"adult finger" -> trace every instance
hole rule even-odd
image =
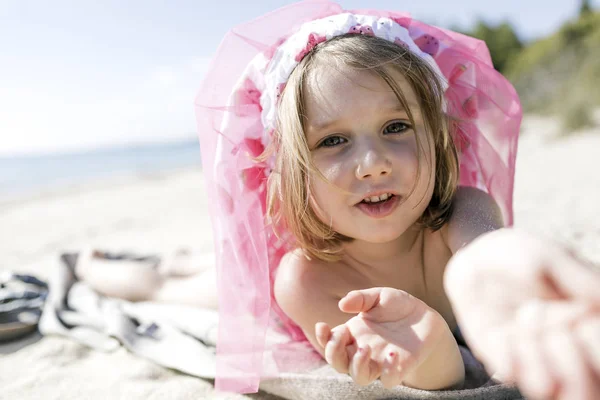
[[[349,361],[348,353],[346,350],[346,346],[351,343],[352,343],[353,339],[349,331],[345,325],[341,325],[341,326],[334,328],[330,339],[325,346],[325,359],[335,370],[341,373],[348,373]]]
[[[557,380],[548,364],[543,348],[538,341],[538,337],[531,335],[523,337],[515,343],[515,374],[517,381],[519,387],[528,398],[537,399],[549,399],[556,390],[556,386]]]
[[[520,330],[534,334],[541,334],[557,328],[563,328],[568,329],[576,325],[578,321],[590,316],[594,314],[594,307],[589,304],[575,301],[531,299],[522,303],[516,310],[515,318]]]
[[[600,394],[594,384],[592,372],[587,365],[581,349],[577,344],[574,336],[569,331],[561,329],[556,329],[543,337],[542,342],[543,350],[548,359],[552,372],[557,378],[559,386],[558,399],[569,399],[597,399]]]
[[[484,365],[489,374],[495,379],[506,383],[515,381],[516,367],[517,369],[516,358],[515,340],[518,333],[515,324],[509,327],[503,327],[488,333],[483,338],[478,338],[474,343],[474,353],[477,357]]]
[[[600,378],[600,316],[588,319],[580,322],[575,329],[575,333],[580,344],[584,351],[583,351],[587,361],[594,370],[595,374]]]
[[[559,249],[556,254],[552,255],[553,259],[548,262],[546,266],[546,270],[547,274],[543,277],[549,287],[563,297],[578,299],[590,302],[600,309],[600,292],[597,287],[600,287],[600,269],[596,268],[590,264],[582,260],[577,258],[575,254],[565,249]]]

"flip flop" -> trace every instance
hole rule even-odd
[[[34,276],[9,272],[5,272],[0,277],[0,342],[14,340],[30,334],[36,330],[42,313],[43,306],[48,294],[48,284]]]

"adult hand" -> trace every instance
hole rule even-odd
[[[578,259],[566,249],[554,243],[546,242],[531,235],[509,229],[484,234],[453,256],[447,267],[444,280],[445,287],[464,335],[472,350],[491,372],[495,372],[500,380],[515,381],[528,398],[553,399],[600,399],[600,272]]]

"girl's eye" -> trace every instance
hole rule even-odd
[[[333,147],[341,144],[346,142],[347,140],[344,138],[340,136],[331,136],[326,138],[320,143],[319,147]]]
[[[401,122],[393,122],[386,127],[384,133],[386,133],[397,134],[402,133],[411,128],[408,124]]]

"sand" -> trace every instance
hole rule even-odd
[[[46,279],[55,267],[60,252],[79,249],[88,245],[113,250],[164,252],[179,248],[188,248],[204,251],[212,251],[212,237],[202,174],[199,169],[185,169],[173,172],[135,177],[124,177],[47,192],[16,200],[0,200],[0,268],[32,273]],[[247,396],[221,393],[214,390],[212,382],[176,373],[135,357],[123,350],[108,354],[93,351],[64,338],[31,336],[27,340],[0,346],[0,399],[164,399],[262,399],[273,398],[265,394]],[[518,158],[515,194],[515,219],[517,227],[571,244],[585,257],[600,264],[600,175],[596,172],[600,151],[600,129],[593,129],[568,136],[563,135],[557,122],[552,119],[530,116],[524,121]]]

